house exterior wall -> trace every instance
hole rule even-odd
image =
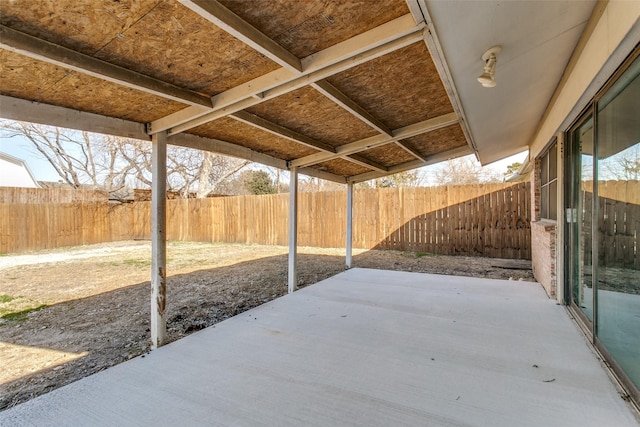
[[[13,161],[13,159],[0,157],[0,186],[7,187],[14,187],[37,188],[39,187],[37,183],[21,161]]]
[[[558,131],[564,131],[590,101],[596,93],[635,47],[640,37],[640,1],[611,0],[597,5],[593,15],[566,69],[563,77],[546,110],[535,134],[530,143],[530,158],[536,158]]]
[[[531,175],[531,189],[532,207],[531,212],[532,217],[531,228],[532,262],[532,267],[533,273],[536,279],[543,287],[550,298],[555,298],[557,294],[556,261],[556,221],[541,219],[540,212],[540,161],[537,157],[533,163],[533,167]]]
[[[556,297],[563,303],[564,257],[556,248],[563,249],[563,243],[560,239],[563,234],[562,222],[564,218],[562,192],[564,177],[562,167],[564,150],[558,144],[558,187],[559,191],[558,204],[559,223],[540,219],[540,168],[538,157],[545,149],[551,140],[569,127],[598,91],[633,49],[640,39],[640,2],[612,0],[600,3],[595,7],[593,15],[582,36],[560,82],[530,143],[530,157],[533,163],[531,193],[532,219],[532,264],[535,277],[544,287],[550,297]]]
[[[544,220],[531,223],[532,243],[532,267],[534,275],[538,281],[543,287],[550,298],[555,298],[557,293],[556,260],[556,225],[555,221]]]

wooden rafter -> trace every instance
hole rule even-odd
[[[291,71],[298,72],[302,72],[302,65],[300,59],[241,18],[230,10],[215,0],[178,0],[182,4],[233,36],[272,60]]]
[[[194,108],[211,107],[211,98],[200,94],[101,60],[32,36],[10,28],[4,25],[0,25],[0,48],[15,52],[23,55],[67,69],[75,71],[131,88],[194,106]]]
[[[335,148],[327,144],[315,140],[311,138],[287,128],[269,121],[253,114],[243,111],[239,111],[228,116],[231,118],[275,135],[289,140],[305,146],[329,153],[335,153]]]
[[[325,80],[321,80],[311,84],[312,87],[353,115],[365,123],[379,132],[386,135],[391,136],[392,134],[391,130],[379,120],[374,117],[366,110],[335,87]]]
[[[295,90],[414,43],[424,38],[424,24],[416,25],[410,13],[354,37],[301,59],[303,71],[299,74],[283,67],[212,97],[213,108],[190,107],[149,123],[149,132],[153,133],[168,130],[170,134],[176,134],[258,104],[265,101]]]
[[[426,162],[419,160],[414,160],[393,166],[388,168],[387,172],[383,173],[377,172],[369,172],[353,176],[347,178],[347,182],[361,182],[382,177],[388,175],[398,173],[448,160],[453,158],[472,153],[473,152],[467,145],[425,157]]]
[[[456,113],[450,113],[441,116],[404,127],[393,131],[392,136],[382,135],[378,135],[340,146],[336,148],[336,153],[319,153],[310,155],[293,161],[291,164],[299,167],[312,165],[336,158],[357,153],[399,140],[408,138],[432,131],[457,123],[458,119]]]
[[[388,171],[388,168],[382,165],[359,154],[355,154],[348,156],[343,156],[342,158],[351,162],[375,171],[385,173]]]
[[[228,117],[268,132],[275,135],[308,147],[316,149],[326,153],[336,153],[335,148],[327,144],[315,140],[292,130],[245,111],[239,111],[228,116]],[[362,156],[348,156],[344,155],[342,158],[353,163],[378,171],[383,171],[387,169],[384,166]]]
[[[408,145],[405,141],[395,141],[395,144],[406,151],[408,153],[415,157],[417,159],[422,161],[423,162],[427,162],[426,157],[421,154],[416,150]]]

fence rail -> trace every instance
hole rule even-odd
[[[108,194],[106,191],[94,190],[83,190],[50,188],[27,188],[5,187],[0,187],[0,204],[14,203],[19,204],[67,203],[84,202],[108,202]]]
[[[531,258],[530,225],[530,196],[528,183],[513,184],[494,184],[442,187],[356,190],[354,195],[353,248],[410,250],[432,253],[527,259]],[[0,252],[6,253],[121,240],[150,238],[151,208],[150,201],[117,205],[104,203],[22,204],[0,204]],[[288,194],[226,197],[208,199],[167,200],[167,238],[173,240],[251,243],[271,245],[287,245]],[[346,192],[299,193],[298,243],[302,246],[344,247],[346,228]]]

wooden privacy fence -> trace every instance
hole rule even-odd
[[[108,202],[108,194],[106,191],[94,190],[81,190],[69,189],[47,188],[27,188],[5,187],[0,187],[0,204],[6,203],[29,204],[58,203],[73,203],[80,202],[84,203],[93,202]]]
[[[418,251],[430,253],[530,259],[530,196],[528,183],[513,184],[490,184],[443,187],[356,190],[354,196],[353,247],[366,249],[374,248]],[[10,252],[131,239],[150,239],[150,201],[117,205],[98,203],[50,204],[0,204],[0,252]],[[167,237],[171,240],[250,243],[286,246],[288,229],[288,194],[224,197],[209,199],[167,200]],[[329,247],[344,247],[346,230],[346,192],[299,193],[298,244],[302,246]]]
[[[582,197],[586,215],[579,216],[582,226],[581,244],[583,248],[590,248],[583,253],[585,265],[592,265],[592,241],[595,232],[598,240],[598,264],[608,267],[629,268],[640,271],[640,181],[628,180],[630,181],[598,181],[597,214],[597,228],[592,231],[593,181],[582,182]]]

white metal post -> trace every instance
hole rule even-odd
[[[166,337],[166,155],[167,135],[165,131],[153,135],[152,140],[152,254],[151,289],[151,344],[154,349],[164,344]]]
[[[352,263],[352,239],[353,217],[353,183],[349,182],[347,185],[347,195],[346,218],[346,267],[351,269]]]
[[[298,170],[296,166],[290,168],[290,185],[289,190],[290,194],[289,217],[289,246],[288,269],[288,292],[291,293],[295,291],[297,279],[296,263],[297,259],[297,203],[298,181]]]

